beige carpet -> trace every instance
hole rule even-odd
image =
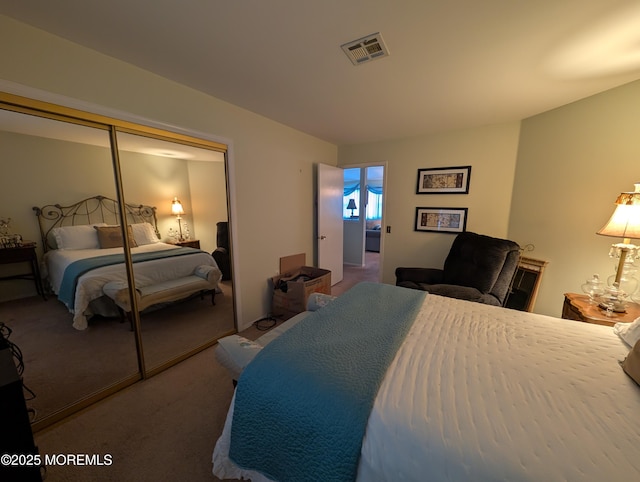
[[[216,437],[221,431],[232,393],[232,383],[224,370],[214,362],[211,348],[152,378],[134,385],[52,427],[35,434],[40,454],[71,454],[110,455],[113,461],[110,466],[48,466],[47,481],[206,481],[215,480],[211,473],[211,457]]]
[[[37,395],[29,404],[36,412],[39,420],[128,376],[134,376],[138,371],[138,366],[134,335],[128,322],[121,323],[119,318],[91,318],[88,330],[78,331],[71,326],[71,316],[62,303],[53,298],[45,302],[40,296],[0,303],[0,318],[12,331],[10,339],[23,352],[25,384]],[[201,299],[197,296],[193,299],[143,313],[141,318],[143,343],[146,366],[149,369],[195,348],[208,340],[214,340],[234,329],[232,291],[230,283],[223,286],[224,294],[216,294],[216,305],[212,306],[210,296]]]
[[[343,277],[342,281],[332,286],[332,295],[336,296],[343,293],[356,284],[363,281],[378,282],[379,280],[379,265],[380,253],[365,251],[365,265],[363,266],[344,265],[343,270]]]

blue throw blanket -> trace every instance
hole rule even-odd
[[[106,255],[83,259],[74,262],[68,265],[65,269],[58,295],[58,299],[64,303],[68,308],[73,309],[74,305],[76,288],[79,277],[93,269],[116,264],[124,263],[124,253]],[[132,254],[132,263],[197,253],[202,251],[192,248],[184,247],[180,247],[175,249]]]
[[[230,459],[241,467],[257,471],[274,480],[319,481],[355,481],[363,436],[376,395],[388,367],[409,330],[424,300],[425,292],[376,283],[360,283],[320,310],[313,313],[266,346],[244,370],[237,387],[231,433]]]

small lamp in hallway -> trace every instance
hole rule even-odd
[[[346,208],[351,210],[351,218],[355,218],[357,216],[354,216],[354,210],[358,209],[357,208],[356,204],[354,199],[350,199]]]

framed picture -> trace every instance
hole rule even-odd
[[[467,214],[468,208],[445,208],[423,207],[416,207],[415,231],[441,232],[450,233],[459,233],[466,231]]]
[[[418,177],[416,194],[447,194],[456,193],[467,194],[469,190],[471,166],[462,166],[458,167],[421,169],[418,170]]]

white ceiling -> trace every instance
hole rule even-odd
[[[636,0],[165,0],[146,2],[140,0],[0,0],[0,13],[140,67],[336,144],[347,144],[415,136],[434,132],[522,119],[640,78],[640,3]],[[342,44],[380,31],[391,55],[355,67],[340,48]]]

